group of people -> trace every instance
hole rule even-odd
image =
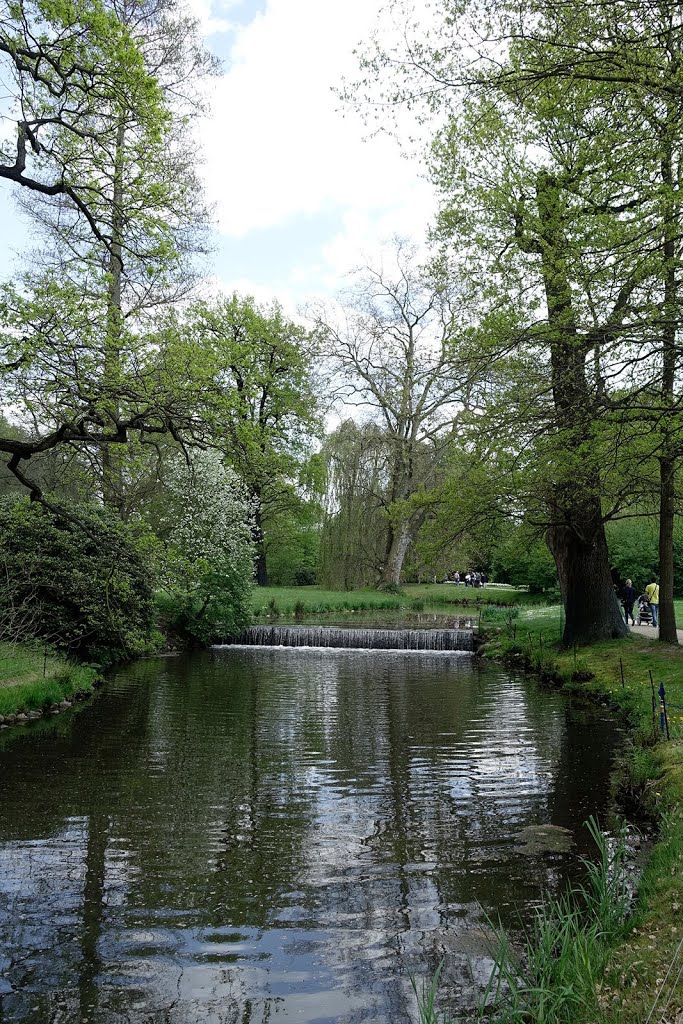
[[[444,582],[450,582],[459,585],[463,583],[466,587],[470,586],[475,587],[484,587],[488,581],[487,573],[483,572],[477,572],[470,570],[461,575],[459,571],[455,571],[452,575],[445,578]]]
[[[659,590],[658,578],[654,577],[653,581],[645,587],[645,591],[636,598],[637,592],[629,578],[624,583],[615,581],[615,588],[622,606],[626,623],[630,621],[632,625],[651,625],[656,628],[658,624]],[[634,616],[634,609],[637,603],[637,624]]]

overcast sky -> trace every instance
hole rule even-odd
[[[396,142],[384,135],[369,139],[359,116],[344,110],[331,88],[357,67],[351,50],[367,36],[377,20],[381,0],[191,0],[191,7],[200,20],[208,45],[223,61],[223,75],[212,84],[212,115],[200,128],[205,162],[203,171],[209,200],[215,205],[216,227],[213,273],[221,288],[253,294],[261,301],[277,297],[291,310],[311,296],[333,293],[344,284],[344,274],[368,260],[376,263],[381,242],[396,234],[422,242],[433,211],[433,196],[417,161],[403,157]],[[0,216],[3,226],[0,275],[7,276],[12,250],[20,250],[26,229],[15,213],[9,186],[0,184]]]

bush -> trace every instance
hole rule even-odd
[[[80,658],[101,665],[145,653],[152,645],[154,612],[152,571],[144,547],[116,517],[99,507],[61,504],[56,513],[26,499],[0,501],[0,567],[3,583],[0,593],[0,621],[8,633],[28,633]]]
[[[251,514],[248,498],[236,475],[224,466],[216,452],[195,453],[190,465],[178,457],[167,482],[168,513],[161,526],[166,551],[159,567],[165,590],[164,605],[167,629],[184,639],[204,643],[233,638],[239,635],[251,621],[251,598],[254,553]]]

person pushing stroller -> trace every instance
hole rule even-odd
[[[637,625],[652,625],[652,616],[650,608],[649,599],[647,594],[643,593],[638,598],[638,612]]]

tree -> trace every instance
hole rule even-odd
[[[656,105],[669,133],[674,123],[670,100],[681,92],[666,60],[650,61],[653,41],[674,37],[652,27],[658,15],[633,4],[503,3],[491,8],[475,3],[455,4],[444,0],[439,9],[443,20],[402,53],[375,51],[364,63],[374,76],[388,72],[387,100],[413,102],[422,86],[427,117],[439,109],[447,116],[432,151],[432,170],[444,198],[438,234],[450,244],[457,239],[478,278],[493,287],[478,289],[488,312],[508,306],[506,330],[500,336],[500,350],[512,345],[549,362],[547,380],[533,395],[527,387],[516,425],[523,445],[534,442],[541,466],[536,488],[547,509],[547,539],[554,555],[566,610],[566,643],[623,634],[624,628],[612,591],[603,521],[618,508],[620,497],[609,493],[609,474],[622,455],[609,445],[637,409],[651,425],[662,424],[667,441],[659,455],[666,460],[671,454],[671,343],[656,347],[652,337],[665,322],[671,325],[673,283],[661,269],[674,267],[672,252],[662,260],[671,228],[673,194],[666,185],[667,144],[652,145],[647,112],[636,101],[638,92],[660,90]],[[657,386],[643,356],[658,350],[668,371]],[[494,394],[497,400],[520,392],[519,382],[508,379],[509,387]],[[640,457],[649,459],[662,443],[659,435]],[[671,464],[665,474],[671,487]]]
[[[179,399],[182,390],[165,339],[156,331],[149,315],[161,305],[186,293],[193,276],[188,263],[189,252],[202,248],[202,231],[206,216],[195,174],[196,150],[189,152],[188,111],[193,108],[192,85],[198,75],[209,73],[214,65],[196,41],[195,25],[164,0],[136,0],[130,3],[78,8],[84,19],[98,18],[98,31],[111,33],[120,60],[132,65],[117,87],[96,89],[107,68],[84,69],[75,86],[82,101],[76,126],[59,118],[38,126],[45,134],[55,160],[64,149],[63,170],[69,172],[70,190],[32,190],[24,207],[40,227],[44,245],[18,287],[5,286],[2,323],[5,330],[0,365],[7,392],[3,401],[18,403],[32,429],[21,447],[0,435],[0,451],[9,455],[8,468],[40,499],[43,489],[27,476],[24,463],[32,457],[63,446],[78,446],[101,477],[98,486],[105,503],[124,513],[129,478],[120,452],[131,436],[146,437],[167,432],[177,437],[198,419]],[[56,57],[49,26],[33,73],[54,65],[53,74],[67,75],[68,46]],[[88,32],[66,4],[51,29],[58,34],[64,18],[77,19],[68,28],[82,35],[83,61],[91,55]],[[76,185],[87,190],[87,207],[72,200]],[[16,84],[21,96],[26,69]],[[91,104],[88,81],[96,95]],[[25,21],[23,32],[35,32]]]
[[[103,186],[95,177],[83,177],[78,158],[83,145],[90,146],[94,159],[107,159],[106,147],[122,110],[134,111],[139,122],[154,130],[164,116],[161,94],[156,80],[147,71],[139,49],[115,10],[96,0],[47,2],[43,0],[23,0],[6,6],[0,17],[0,51],[12,85],[11,99],[16,122],[14,140],[5,140],[0,148],[0,177],[42,196],[61,196],[66,204],[84,218],[96,239],[110,246],[114,239],[100,219],[97,208],[105,197]]]
[[[161,560],[161,580],[170,599],[168,610],[170,628],[202,642],[236,637],[251,619],[250,600],[253,571],[253,549],[250,501],[235,473],[224,466],[217,452],[196,452],[189,463],[178,455],[171,465],[165,485],[170,499],[159,530],[166,549]]]
[[[97,303],[68,282],[63,286],[48,278],[29,296],[8,285],[0,292],[0,375],[2,402],[15,416],[20,410],[31,429],[17,438],[15,431],[0,437],[0,451],[9,454],[8,468],[36,499],[46,500],[40,483],[26,475],[24,464],[49,452],[64,451],[96,452],[106,446],[126,444],[131,434],[150,438],[171,436],[180,443],[181,436],[200,443],[207,435],[204,411],[209,384],[204,373],[201,353],[189,343],[171,336],[127,331],[116,379],[112,380],[101,357],[101,339],[106,333],[108,310],[106,295],[100,295]]]
[[[471,367],[460,361],[456,344],[463,339],[459,324],[462,310],[457,289],[429,280],[410,249],[399,242],[396,247],[396,266],[389,271],[366,268],[342,299],[340,311],[318,309],[316,324],[324,339],[325,355],[336,376],[337,392],[346,404],[371,411],[387,449],[386,481],[381,499],[387,523],[386,542],[379,579],[382,586],[399,584],[404,558],[427,513],[421,496],[435,484],[443,455],[453,439],[453,421],[458,407],[468,403],[472,379]]]
[[[269,528],[279,516],[298,506],[298,483],[308,464],[313,439],[319,429],[318,413],[313,374],[316,340],[313,333],[287,319],[276,302],[269,307],[258,306],[251,297],[233,296],[199,303],[191,308],[182,330],[201,350],[207,373],[218,396],[212,426],[215,442],[244,483],[253,502],[254,532],[257,554],[256,578],[259,585],[267,585],[267,549]]]
[[[326,468],[325,515],[321,539],[320,566],[321,579],[324,583],[347,590],[362,586],[374,585],[381,577],[386,553],[387,536],[386,501],[387,475],[386,470],[391,454],[391,441],[379,425],[372,422],[360,424],[349,418],[326,438],[321,452]]]

